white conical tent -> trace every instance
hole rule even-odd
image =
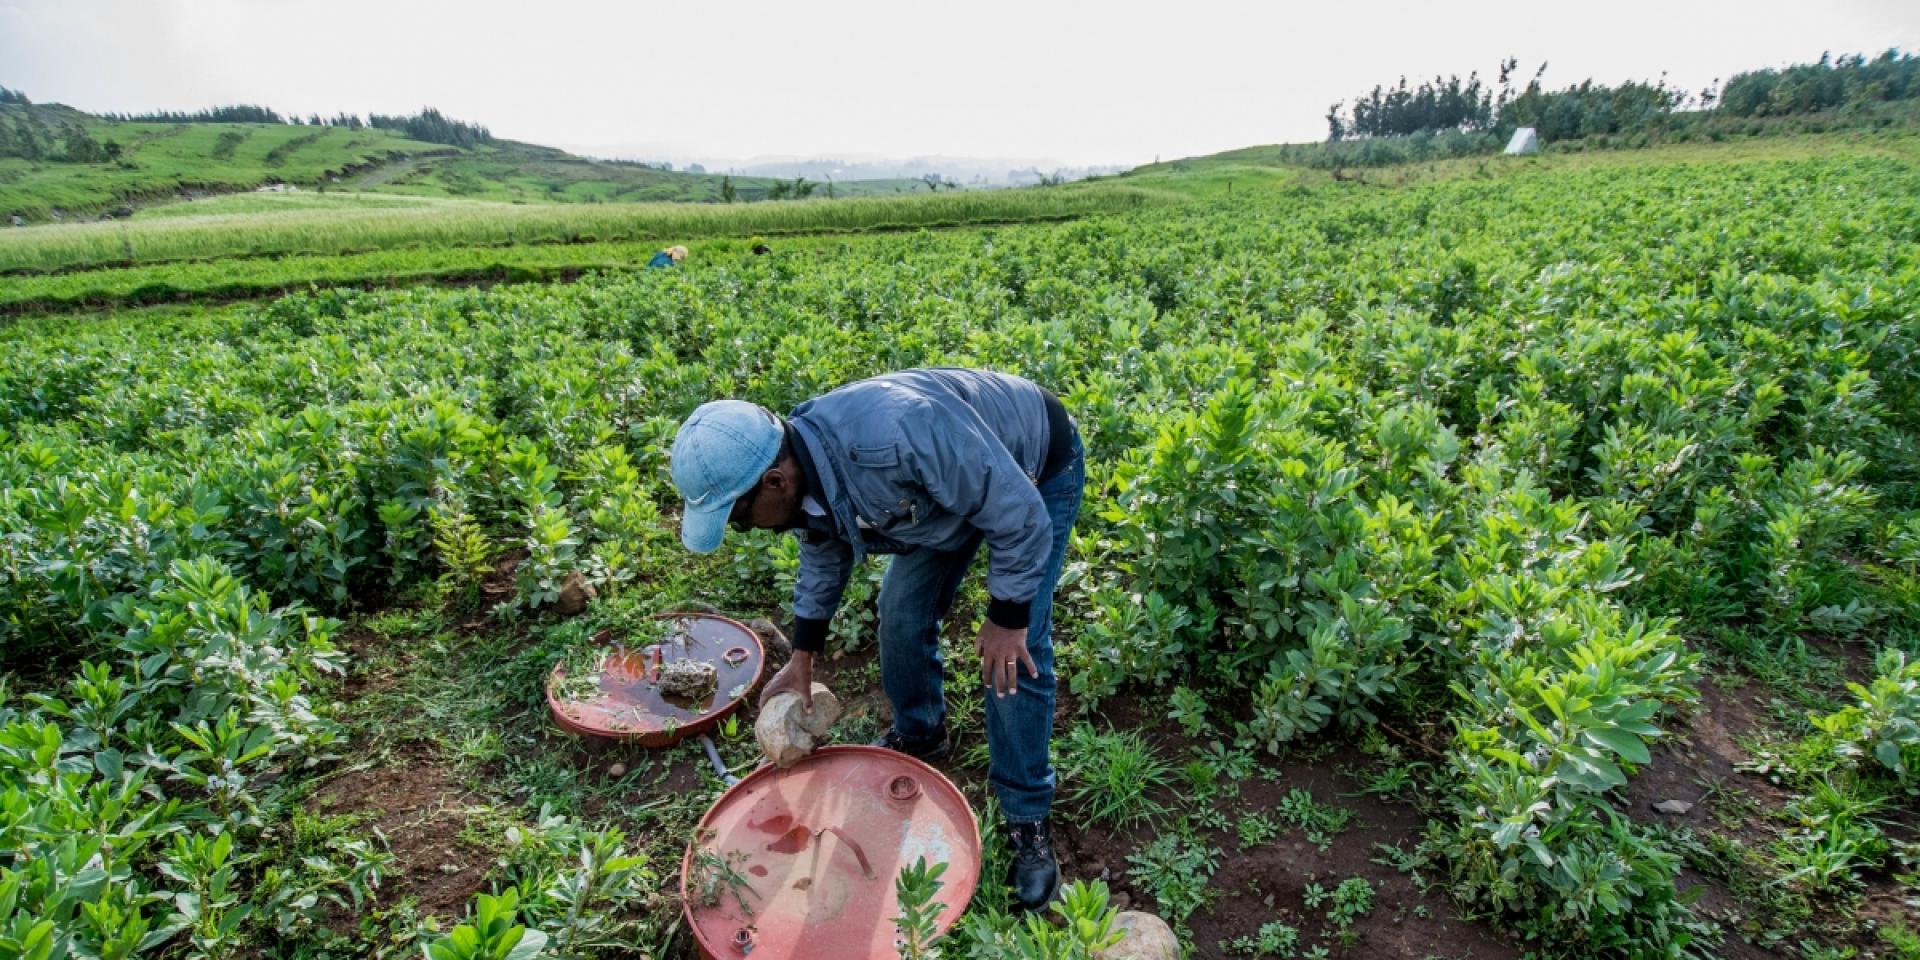
[[[1521,127],[1516,130],[1504,152],[1508,155],[1528,155],[1540,153],[1540,145],[1535,128],[1529,127]]]

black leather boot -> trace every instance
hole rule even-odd
[[[1051,837],[1050,817],[1037,822],[1004,824],[1013,854],[1007,881],[1012,892],[1016,911],[1027,912],[1042,910],[1057,895],[1060,885],[1060,872]]]
[[[892,728],[870,745],[888,749],[908,755],[929,764],[936,764],[947,758],[952,753],[952,742],[946,725],[942,723],[934,733],[922,738],[907,738]]]

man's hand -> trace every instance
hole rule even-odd
[[[798,695],[804,708],[811,711],[813,704],[811,688],[812,684],[813,653],[809,651],[795,650],[791,660],[766,683],[758,701],[762,707],[775,695],[781,692],[791,692]]]
[[[1027,649],[1027,630],[1006,628],[996,625],[989,620],[982,623],[976,639],[976,648],[982,659],[985,681],[999,697],[1017,693],[1018,673],[1019,665],[1024,664],[1030,676],[1037,679],[1039,672]]]

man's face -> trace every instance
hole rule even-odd
[[[744,532],[751,529],[789,529],[797,524],[800,512],[799,473],[797,464],[790,456],[769,469],[754,488],[736,501],[729,515],[728,524],[737,531]]]

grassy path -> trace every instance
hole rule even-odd
[[[379,165],[361,175],[352,185],[353,190],[366,190],[392,181],[421,165],[428,158],[409,156],[393,162]]]

